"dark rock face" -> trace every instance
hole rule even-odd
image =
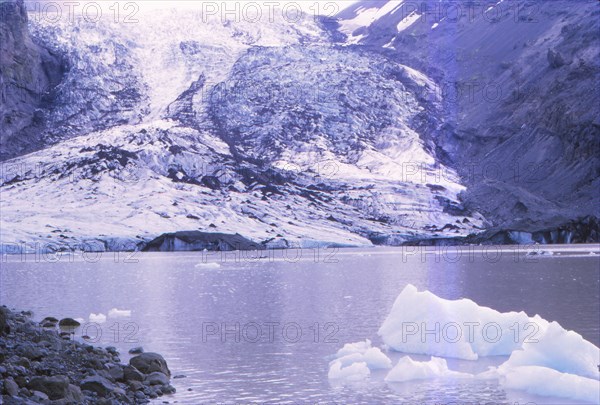
[[[527,243],[550,244],[592,243],[596,243],[600,238],[600,223],[597,217],[590,216],[573,221],[571,221],[555,228],[550,228],[546,227],[535,231],[524,231],[520,229],[530,229],[534,226],[523,227],[515,230],[489,231],[485,235],[481,235],[476,238],[479,242],[497,244],[520,244]]]
[[[251,250],[261,249],[263,247],[237,234],[235,235],[215,233],[208,233],[197,231],[181,231],[183,232],[171,233],[162,235],[147,244],[143,251],[203,251],[201,250],[216,251]],[[145,353],[135,358],[143,364],[150,358],[146,355],[153,355],[150,353]],[[132,363],[136,368],[141,369]]]
[[[195,100],[202,96],[201,92],[205,84],[206,80],[205,76],[201,75],[198,79],[192,83],[188,89],[178,96],[176,100],[168,106],[167,113],[168,117],[176,119],[182,123],[192,128],[196,128],[198,124],[197,114],[194,108]]]
[[[597,2],[579,1],[534,1],[491,4],[464,0],[424,0],[415,11],[421,16],[409,27],[399,33],[395,24],[418,7],[409,2],[362,29],[359,44],[427,74],[436,80],[445,97],[443,112],[436,117],[445,125],[419,133],[427,140],[433,141],[445,163],[456,169],[467,186],[464,198],[466,206],[481,213],[491,222],[492,228],[535,230],[536,222],[556,229],[568,221],[589,215],[600,216],[600,120],[600,91],[600,52],[598,48],[600,13]],[[339,15],[342,20],[352,20],[362,8],[381,7],[388,1],[365,1],[356,3]]]
[[[547,55],[548,61],[551,67],[555,69],[564,66],[566,62],[565,62],[564,58],[560,53],[553,50],[549,49]]]
[[[487,230],[479,234],[475,234],[462,238],[448,238],[413,240],[403,244],[407,245],[437,246],[456,245],[471,245],[475,244],[490,245],[524,245],[537,244],[541,245],[554,244],[582,244],[597,243],[600,238],[600,220],[593,216],[589,216],[566,222],[556,227],[542,225],[529,222],[521,224],[510,230],[506,230],[499,228]],[[380,241],[385,244],[390,241]],[[551,222],[558,222],[557,218]]]
[[[22,0],[9,0],[0,2],[0,160],[37,149],[41,144],[40,132],[44,129],[43,114],[38,109],[48,106],[52,101],[52,91],[61,81],[65,70],[61,56],[33,42],[28,30],[28,21],[27,12]]]

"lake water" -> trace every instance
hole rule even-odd
[[[598,246],[551,246],[553,254],[545,254],[533,247],[461,248],[459,258],[457,248],[391,248],[284,251],[264,253],[267,257],[258,260],[254,253],[155,253],[4,257],[0,273],[0,304],[33,311],[36,321],[46,316],[83,318],[87,321],[90,313],[109,315],[110,309],[131,310],[131,316],[110,315],[100,327],[90,324],[76,336],[89,335],[97,345],[119,347],[124,362],[128,359],[127,350],[138,345],[164,355],[173,374],[187,377],[172,380],[178,394],[158,400],[188,404],[244,403],[343,404],[404,403],[408,404],[489,403],[513,404],[530,402],[551,404],[571,402],[505,391],[496,381],[463,381],[437,380],[389,385],[383,381],[386,371],[374,372],[367,382],[350,384],[331,383],[327,377],[329,357],[345,343],[371,339],[376,346],[382,344],[376,333],[401,290],[409,283],[448,299],[467,298],[500,311],[521,311],[559,322],[564,328],[573,329],[598,346],[600,342],[600,256],[588,252],[599,252]],[[449,360],[450,369],[473,372],[484,371],[488,366],[501,364],[506,358],[485,358],[475,362]],[[391,353],[394,364],[401,354]]]

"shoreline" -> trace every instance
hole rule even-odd
[[[47,317],[40,322],[33,321],[31,311],[18,312],[0,305],[0,373],[3,383],[0,387],[1,398],[5,404],[33,404],[37,403],[56,405],[79,404],[145,404],[158,397],[164,397],[166,402],[169,395],[175,393],[175,388],[171,386],[171,373],[165,360],[160,354],[145,352],[140,348],[130,360],[128,364],[122,364],[117,350],[113,347],[102,348],[75,341],[72,337],[79,326],[78,322],[69,318],[58,320],[52,317]]]

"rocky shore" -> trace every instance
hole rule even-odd
[[[108,405],[125,404],[144,404],[157,397],[175,393],[175,389],[170,385],[171,373],[163,357],[155,353],[143,353],[143,349],[138,349],[140,353],[130,359],[129,364],[122,364],[117,351],[114,347],[101,348],[71,340],[72,333],[80,324],[76,321],[70,318],[59,320],[49,316],[39,323],[31,320],[31,312],[15,312],[0,306],[0,399],[0,403],[8,404],[104,404]]]

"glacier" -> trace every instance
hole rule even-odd
[[[66,58],[69,68],[61,84],[51,91],[55,100],[49,108],[39,110],[45,124],[42,149],[3,162],[0,195],[2,252],[142,250],[159,236],[184,231],[241,235],[261,247],[368,246],[375,244],[399,244],[421,239],[463,237],[482,231],[486,218],[462,205],[460,196],[466,189],[456,171],[440,162],[433,145],[422,140],[423,117],[442,106],[431,77],[372,53],[332,45],[328,33],[311,17],[292,24],[282,18],[265,25],[211,18],[199,25],[197,11],[175,10],[149,10],[139,14],[140,24],[117,24],[108,17],[94,23],[82,19],[51,21],[30,14],[29,27],[33,39]]]

